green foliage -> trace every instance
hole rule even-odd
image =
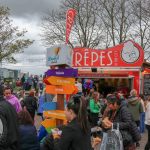
[[[16,62],[15,57],[14,59],[13,55],[18,53],[23,52],[23,49],[28,47],[29,46],[33,43],[33,41],[29,39],[25,39],[24,36],[24,34],[28,31],[22,30],[24,31],[19,31],[18,27],[14,27],[12,24],[12,20],[10,20],[9,16],[10,16],[9,12],[9,8],[1,6],[0,7],[0,62],[4,60],[9,62],[14,63]]]

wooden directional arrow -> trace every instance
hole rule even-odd
[[[68,77],[77,77],[78,73],[78,69],[68,68],[62,68],[64,69],[60,68],[62,69],[52,69],[47,71],[46,74],[48,76],[55,76]]]
[[[73,85],[69,85],[65,86],[67,85],[63,86],[58,86],[50,85],[46,85],[46,93],[51,94],[71,94],[75,92],[76,92],[76,87]]]
[[[52,85],[74,85],[75,83],[75,79],[73,78],[57,77],[55,76],[51,76],[46,79],[48,82],[49,83]]]

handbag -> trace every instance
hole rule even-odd
[[[108,131],[103,133],[102,144],[101,142],[100,150],[123,150],[123,143],[122,136],[119,129],[119,125],[117,122],[117,129],[114,129],[114,127],[112,124],[112,129]]]

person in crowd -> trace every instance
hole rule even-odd
[[[31,90],[31,89],[33,85],[33,76],[31,74],[31,76],[27,78],[27,79],[28,88],[26,89],[30,90]]]
[[[21,111],[22,109],[21,105],[18,99],[15,95],[12,94],[12,91],[10,87],[6,87],[4,90],[4,95],[6,100],[11,104],[12,104],[12,105],[15,109],[17,113]]]
[[[145,108],[144,101],[144,97],[141,93],[139,96],[139,99],[142,105],[143,109],[143,111],[140,115],[140,132],[143,133],[144,133],[145,129],[145,123],[144,125],[145,119]]]
[[[88,113],[90,113],[90,99],[92,99],[92,98],[94,91],[95,93],[94,88],[90,89],[89,90],[89,91],[85,97],[86,97],[86,104]]]
[[[0,85],[0,150],[19,150],[18,131],[18,125],[17,114],[14,108],[9,102],[5,100],[3,94],[4,90],[2,85]]]
[[[37,114],[40,116],[41,116],[42,120],[45,119],[43,117],[43,113],[44,109],[43,111],[43,105],[46,101],[46,94],[44,89],[43,93],[41,92],[43,94],[40,94],[38,104]]]
[[[89,100],[91,99],[94,92],[95,92],[94,88],[90,88],[92,89],[89,89],[88,93],[85,94],[87,95],[85,95],[87,100],[91,101]]]
[[[24,109],[18,113],[19,127],[19,138],[20,150],[40,150],[40,146],[37,136],[36,132],[36,128],[35,127],[32,119],[29,113],[26,109]]]
[[[30,90],[29,95],[25,97],[23,101],[21,102],[22,106],[22,108],[26,107],[26,108],[31,116],[31,117],[33,120],[34,122],[35,112],[37,109],[37,100],[35,96],[35,91],[34,90]]]
[[[25,74],[23,74],[23,77],[22,75],[21,80],[22,86],[24,86],[25,80]]]
[[[78,88],[78,94],[81,95],[82,95],[82,80],[81,79],[77,79],[75,86]]]
[[[24,90],[20,90],[18,93],[20,103],[24,98],[25,94],[25,91]]]
[[[145,124],[148,131],[148,138],[147,142],[145,146],[145,150],[150,150],[150,96],[149,96],[146,103],[145,116]]]
[[[128,108],[132,115],[134,120],[139,128],[140,125],[140,115],[143,111],[144,113],[143,108],[143,107],[138,96],[137,97],[137,92],[135,89],[131,90],[130,95],[130,97],[128,99]],[[137,142],[136,145],[138,147],[141,145]]]
[[[43,91],[44,87],[42,74],[41,76],[40,74],[39,78],[38,87],[39,85],[39,90],[42,91]]]
[[[92,98],[90,100],[90,105],[89,106],[90,110],[90,114],[89,114],[91,125],[92,127],[97,126],[97,123],[99,119],[100,108],[99,95],[100,95],[99,92],[94,92]]]
[[[36,91],[38,89],[37,85],[39,80],[37,75],[36,74],[32,80],[33,82],[33,86]]]
[[[139,141],[140,137],[140,133],[139,133],[136,125],[134,121],[133,120],[132,116],[128,109],[126,105],[122,104],[121,100],[117,98],[114,94],[109,94],[107,97],[107,106],[108,106],[110,111],[107,112],[107,116],[106,114],[104,119],[103,117],[102,123],[102,127],[106,130],[111,129],[113,124],[114,129],[115,128],[117,128],[117,124],[119,124],[119,129],[122,134],[123,140],[124,141],[123,131],[125,134],[125,131],[127,136],[131,138],[128,142],[126,140],[126,143],[123,143],[124,147],[124,150],[135,150],[136,148],[135,143],[138,138]]]
[[[46,144],[46,141],[50,143],[52,144],[53,149],[58,150],[91,150],[92,148],[91,144],[90,127],[88,123],[87,114],[86,108],[85,99],[84,97],[77,96],[73,96],[68,103],[65,110],[66,119],[68,120],[68,124],[67,125],[62,127],[60,132],[60,130],[58,129],[54,130],[57,132],[53,132],[52,137],[53,135],[53,142],[50,142],[50,140],[46,140],[43,144],[43,149],[41,150],[49,150],[49,147],[47,142]]]
[[[22,85],[22,84],[19,78],[17,78],[16,85],[17,87],[21,87]]]

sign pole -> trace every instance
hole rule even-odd
[[[57,109],[58,110],[64,110],[64,94],[57,94],[57,107],[56,105]],[[63,120],[57,119],[56,120],[56,125],[59,126],[57,125],[62,125],[63,124]]]
[[[57,105],[56,108],[57,106],[57,110],[64,110],[64,94],[57,94]],[[59,126],[57,125],[62,125],[63,124],[63,120],[57,119],[56,120],[56,125]],[[61,66],[58,67],[60,68],[65,68],[65,66],[63,65]]]
[[[64,110],[64,94],[57,94],[57,109],[60,110]]]

